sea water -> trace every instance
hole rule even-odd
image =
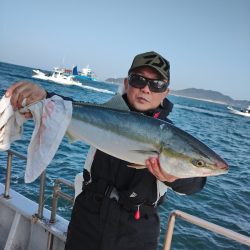
[[[161,220],[161,233],[159,249],[162,249],[167,223],[167,219],[171,211],[177,209],[191,214],[250,237],[250,118],[242,117],[229,113],[225,105],[174,96],[169,96],[175,107],[169,117],[175,125],[195,136],[214,150],[227,161],[230,167],[228,174],[207,178],[207,183],[203,190],[196,194],[187,196],[177,194],[169,189],[166,202],[159,208]],[[3,63],[0,63],[0,96],[14,81],[27,80],[39,84],[49,92],[52,92],[78,100],[99,103],[109,100],[117,90],[117,85],[95,81],[84,82],[83,87],[62,85],[32,78],[32,68]],[[46,178],[45,207],[51,209],[52,187],[56,178],[62,177],[73,182],[76,174],[82,171],[85,159],[89,146],[81,142],[69,143],[67,138],[64,138],[53,160],[47,169]],[[230,250],[249,249],[249,247],[223,237],[177,218],[174,233],[171,250],[209,250],[226,249]],[[11,188],[37,202],[39,191],[39,179],[30,184],[24,184],[25,161],[14,157],[11,178]],[[12,144],[11,148],[26,155],[27,149],[34,125],[30,120],[24,127],[23,139]],[[65,201],[59,200],[58,214],[70,220],[72,205]],[[0,182],[4,184],[6,169],[6,152],[0,152]],[[62,190],[72,195],[72,191]]]

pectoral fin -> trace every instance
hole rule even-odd
[[[158,151],[153,149],[154,150],[148,149],[142,149],[138,150],[132,150],[130,151],[145,155],[158,157],[159,156],[159,152]]]
[[[159,152],[157,150],[148,148],[144,148],[146,149],[131,150],[131,152],[138,154],[141,154],[146,156],[147,157],[143,157],[146,159],[150,157],[157,157],[159,156]],[[141,164],[131,163],[126,166],[137,169],[142,169],[146,168],[146,166]]]
[[[144,165],[137,164],[133,163],[129,163],[131,164],[127,165],[128,167],[138,169],[143,169],[147,167]]]

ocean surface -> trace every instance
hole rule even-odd
[[[250,118],[242,117],[229,113],[226,106],[209,102],[173,96],[168,97],[174,104],[174,109],[170,116],[175,125],[192,134],[213,149],[227,161],[230,167],[228,174],[208,178],[205,188],[199,193],[189,196],[180,195],[170,190],[168,191],[167,200],[160,208],[161,224],[161,237],[159,249],[162,249],[164,236],[166,231],[167,219],[171,211],[176,209],[186,212],[250,237]],[[22,80],[32,81],[43,86],[48,92],[52,91],[62,95],[71,97],[77,100],[99,103],[104,102],[112,97],[117,90],[117,85],[110,84],[103,82],[84,82],[84,87],[62,85],[31,78],[33,69],[25,67],[0,62],[0,96],[14,82]],[[46,208],[51,209],[52,188],[55,178],[62,177],[73,182],[76,174],[82,171],[87,151],[89,147],[83,143],[79,142],[70,144],[67,138],[64,138],[53,160],[47,169],[45,203]],[[190,224],[177,218],[174,233],[172,245],[172,250],[209,250],[226,249],[231,250],[250,249],[246,246]],[[39,191],[39,179],[29,185],[24,183],[25,162],[14,157],[13,162],[11,182],[11,188],[37,202]],[[23,139],[14,143],[11,148],[25,154],[34,126],[30,120],[24,127]],[[68,202],[59,200],[58,213],[69,220],[72,207]],[[6,152],[0,152],[0,182],[4,184],[6,169]]]

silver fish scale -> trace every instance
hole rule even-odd
[[[111,131],[116,134],[127,137],[134,140],[138,140],[142,142],[148,143],[153,141],[157,143],[161,142],[159,127],[162,123],[157,120],[153,118],[151,119],[141,114],[134,112],[130,112],[117,110],[104,107],[94,106],[90,106],[74,106],[73,113],[73,118],[92,124],[94,126],[107,130]],[[153,134],[152,132],[153,128]]]

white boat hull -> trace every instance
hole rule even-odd
[[[50,76],[45,75],[44,73],[38,70],[33,70],[34,74],[35,73],[32,77],[38,79],[49,81],[50,81],[61,84],[67,85],[71,85],[82,86],[82,83],[78,82],[79,81],[74,80],[72,76],[61,76],[57,75],[56,78],[54,75]]]
[[[229,109],[231,113],[238,115],[245,116],[246,117],[250,117],[250,113],[240,111],[235,109],[231,107],[228,107],[228,109]]]

